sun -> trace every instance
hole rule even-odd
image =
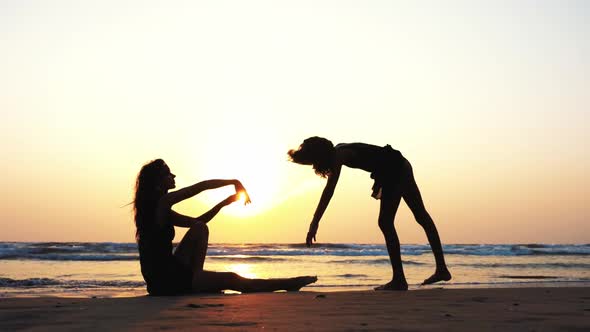
[[[260,170],[253,166],[249,165],[243,165],[235,171],[235,178],[241,181],[248,193],[251,203],[244,206],[246,198],[246,194],[242,192],[238,194],[238,202],[227,208],[227,212],[236,215],[241,215],[245,216],[257,214],[273,206],[277,200],[277,196],[279,191],[279,180],[276,172],[271,172]]]
[[[239,192],[238,195],[238,202],[244,202],[245,204],[247,197],[247,196],[245,192]]]
[[[237,202],[224,208],[223,212],[236,216],[251,216],[270,209],[280,201],[280,192],[285,189],[282,186],[285,180],[281,176],[285,166],[286,162],[282,155],[268,152],[268,147],[262,147],[250,150],[224,149],[227,154],[219,154],[209,160],[204,173],[207,178],[230,179],[236,179],[240,181],[248,192],[251,202],[244,207],[245,195],[241,192]],[[235,193],[233,186],[228,186],[222,189],[214,190],[204,195],[204,199],[209,206],[215,204]]]

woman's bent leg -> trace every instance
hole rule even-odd
[[[441,281],[447,281],[451,279],[451,275],[447,268],[439,235],[436,227],[431,217],[425,207],[418,187],[413,174],[412,168],[409,162],[406,162],[405,169],[405,183],[404,183],[402,196],[412,212],[417,222],[421,225],[425,232],[435,258],[436,266],[436,271],[432,276],[425,280],[423,284],[429,284]]]
[[[197,222],[187,232],[178,245],[174,253],[174,255],[180,262],[191,270],[193,274],[203,270],[208,244],[208,238],[209,234],[208,227],[205,223]]]
[[[251,279],[242,277],[235,273],[231,272],[222,272],[200,271],[194,275],[193,284],[193,291],[198,292],[207,293],[211,292],[215,293],[226,289],[238,291],[243,293],[262,292],[270,292],[278,290],[297,291],[304,286],[316,282],[318,277],[306,276],[291,278],[263,279]]]
[[[394,225],[394,220],[401,198],[399,194],[391,194],[382,196],[380,203],[379,222],[379,226],[384,236],[393,272],[392,280],[387,284],[374,288],[377,290],[407,290],[408,286],[406,281],[401,258],[401,254],[400,243]]]

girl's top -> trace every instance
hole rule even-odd
[[[364,170],[371,173],[371,178],[375,180],[372,189],[372,197],[376,199],[381,199],[383,188],[395,188],[398,184],[401,177],[402,169],[405,159],[399,151],[394,149],[389,144],[383,147],[362,143],[344,143],[336,145],[336,148],[352,149],[355,153],[355,158],[347,161],[346,165],[350,167]]]

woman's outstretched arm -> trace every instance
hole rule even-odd
[[[207,223],[215,217],[219,212],[222,208],[238,200],[239,194],[236,194],[229,196],[225,199],[216,205],[211,209],[205,213],[200,216],[195,218],[195,221],[200,222]]]
[[[197,222],[209,223],[208,222],[219,213],[222,208],[238,200],[238,194],[235,194],[228,197],[216,205],[211,209],[205,213],[200,216],[195,218],[191,217],[172,211],[171,219],[174,226],[181,227],[185,227],[189,228],[193,226]]]
[[[205,190],[214,189],[222,187],[229,185],[234,185],[237,193],[241,191],[246,192],[245,189],[239,180],[235,179],[228,180],[222,179],[214,179],[200,182],[188,187],[183,188],[173,192],[168,193],[161,199],[166,205],[171,206],[181,201],[185,200],[194,196]]]
[[[332,197],[338,181],[340,174],[342,166],[341,164],[337,164],[332,170],[329,176],[325,187],[323,191],[319,202],[315,212],[307,234],[306,241],[307,246],[311,246],[312,240],[316,241],[315,237],[319,226],[319,223]]]

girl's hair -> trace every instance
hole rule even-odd
[[[322,177],[326,177],[330,175],[332,170],[331,169],[333,157],[334,146],[330,140],[320,137],[314,136],[304,140],[297,150],[292,149],[288,151],[288,154],[290,161],[300,164],[307,165],[312,165],[316,174]]]
[[[135,188],[135,195],[133,203],[134,215],[134,219],[136,227],[136,240],[139,241],[140,235],[143,230],[151,226],[155,223],[157,205],[164,192],[160,188],[163,178],[168,174],[169,170],[165,162],[161,159],[156,159],[145,164],[141,169],[137,176]]]

